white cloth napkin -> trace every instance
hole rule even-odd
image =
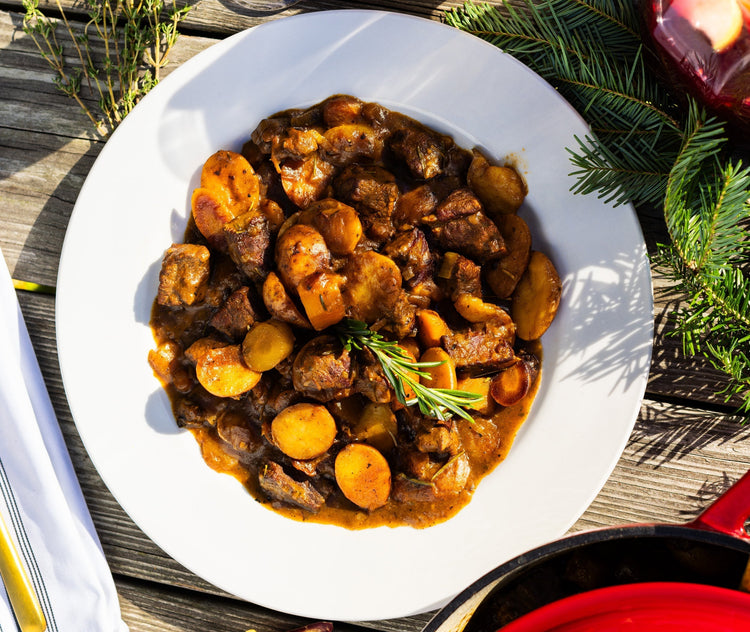
[[[48,632],[123,632],[128,629],[122,620],[115,585],[76,477],[37,362],[4,258],[0,250],[0,510],[25,562],[45,615]],[[0,588],[0,632],[10,632],[18,630],[4,589]]]

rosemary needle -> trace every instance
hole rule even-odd
[[[425,387],[417,378],[429,375],[423,369],[440,365],[442,362],[415,362],[398,343],[384,339],[382,335],[369,329],[365,323],[354,319],[346,319],[336,327],[340,339],[346,350],[367,348],[375,355],[394,390],[398,401],[405,405],[418,405],[421,414],[444,421],[455,415],[470,421],[474,420],[465,408],[479,402],[482,397],[478,394],[461,390]],[[406,397],[407,388],[414,393],[414,397]]]

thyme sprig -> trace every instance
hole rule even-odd
[[[370,330],[366,323],[353,319],[345,319],[336,328],[340,340],[347,351],[368,349],[378,360],[386,377],[392,386],[399,402],[408,406],[417,405],[423,415],[445,421],[455,415],[472,422],[473,420],[466,408],[478,403],[482,397],[478,394],[462,390],[427,387],[419,381],[419,377],[426,377],[430,375],[424,369],[440,365],[444,362],[417,362],[397,342],[386,340],[380,333]],[[409,390],[414,393],[413,397],[406,394]]]
[[[40,10],[38,0],[21,0],[25,11],[23,27],[53,71],[55,85],[64,93],[75,100],[100,134],[105,135],[113,131],[143,96],[159,82],[161,70],[168,64],[168,57],[178,37],[178,26],[190,10],[189,6],[178,7],[177,0],[84,0],[83,7],[87,9],[89,20],[84,27],[75,26],[68,20],[60,0],[54,0],[64,28]],[[92,98],[96,103],[96,107],[90,104]]]

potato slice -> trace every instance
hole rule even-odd
[[[469,186],[480,200],[488,214],[493,217],[500,214],[515,213],[522,204],[527,193],[527,186],[517,171],[510,167],[491,165],[485,156],[479,150],[473,149],[474,157],[470,165],[467,175],[467,182]]]
[[[345,301],[350,309],[352,317],[370,324],[384,316],[390,316],[393,308],[400,295],[402,280],[401,273],[395,262],[387,256],[368,250],[349,258],[343,274],[348,278],[343,290]]]
[[[420,369],[429,375],[420,378],[420,382],[425,386],[431,388],[450,389],[452,390],[457,388],[456,366],[454,361],[446,351],[440,347],[432,347],[425,350],[420,357],[420,362],[441,362],[441,364],[431,367],[425,367]]]
[[[322,235],[312,226],[297,223],[291,226],[278,238],[275,253],[278,274],[285,286],[291,290],[295,289],[304,279],[314,273],[329,267],[331,262],[331,253]]]
[[[238,153],[226,150],[219,150],[207,159],[203,166],[201,174],[201,187],[214,192],[225,208],[235,217],[258,207],[260,199],[260,182],[252,167],[245,157]]]
[[[259,372],[267,371],[275,367],[292,353],[295,339],[294,335],[288,324],[282,321],[272,319],[267,321],[255,323],[246,335],[242,344],[242,352],[244,360],[248,367]]]
[[[307,319],[302,313],[288,294],[283,284],[275,272],[270,272],[266,278],[263,285],[262,292],[263,301],[270,314],[277,319],[302,328],[310,329],[311,325]]]
[[[294,459],[305,460],[316,458],[322,455],[333,445],[337,432],[335,420],[323,405],[308,403],[298,403],[284,409],[271,421],[271,436],[276,446],[289,457]]]
[[[554,266],[548,257],[539,251],[533,251],[527,268],[513,293],[511,307],[511,316],[517,327],[516,334],[523,340],[535,340],[541,337],[553,321],[557,312],[561,298],[562,286],[559,276]]]
[[[297,286],[297,291],[308,318],[314,329],[320,331],[341,321],[345,317],[346,308],[341,290],[343,278],[335,273],[322,271],[309,276]]]
[[[496,222],[508,250],[504,256],[483,266],[485,280],[497,297],[502,299],[510,297],[527,266],[530,258],[532,240],[530,231],[525,221],[516,214],[508,214],[497,217]]]
[[[216,191],[200,187],[194,190],[191,199],[192,215],[196,226],[212,247],[222,251],[226,251],[226,240],[223,230],[224,225],[235,218],[235,213],[223,204],[220,196]]]
[[[358,506],[368,510],[374,510],[386,504],[390,495],[391,483],[391,470],[385,458],[375,447],[362,443],[352,443],[340,451],[335,460],[335,476],[337,484],[346,498]]]
[[[196,365],[196,376],[201,385],[210,393],[218,397],[236,397],[256,386],[260,379],[261,373],[251,370],[245,365],[239,345],[230,345],[211,349],[201,356]]]

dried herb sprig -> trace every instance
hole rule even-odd
[[[168,56],[178,37],[177,27],[189,11],[189,7],[178,7],[175,0],[84,0],[88,10],[89,22],[82,28],[74,27],[68,20],[60,0],[55,0],[66,34],[58,35],[59,21],[46,16],[39,8],[39,0],[22,0],[25,12],[23,31],[32,38],[41,55],[55,72],[54,82],[62,92],[74,99],[102,135],[112,132],[142,97],[158,83],[161,69],[168,63]],[[92,98],[97,101],[98,109],[89,106],[87,102]],[[63,37],[70,38],[70,46],[63,46]]]
[[[429,375],[424,369],[440,365],[443,362],[416,362],[397,342],[387,340],[380,334],[371,330],[364,322],[352,319],[345,319],[336,328],[339,337],[346,350],[354,349],[359,350],[366,348],[375,355],[394,390],[398,401],[405,405],[418,405],[421,413],[428,417],[445,420],[455,415],[472,422],[473,420],[466,408],[480,402],[481,396],[475,393],[453,389],[433,388],[426,386],[419,381],[419,377],[424,377]],[[414,397],[406,397],[409,390],[414,393]]]

